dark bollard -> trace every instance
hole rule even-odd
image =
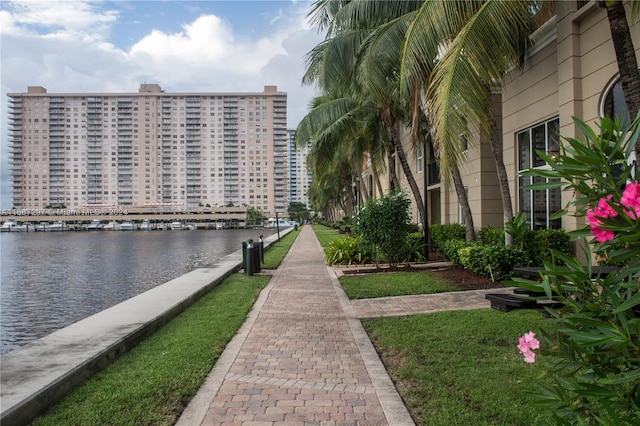
[[[263,263],[264,263],[264,246],[263,235],[260,235],[258,240],[259,254],[260,262]]]
[[[247,276],[252,276],[254,272],[254,267],[255,263],[254,256],[254,251],[253,242],[250,238],[247,242],[246,247],[246,266],[245,271]]]

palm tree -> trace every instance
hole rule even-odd
[[[501,137],[495,134],[495,120],[492,114],[491,95],[502,83],[505,75],[521,62],[531,34],[537,27],[532,13],[539,9],[539,1],[514,1],[486,0],[457,2],[439,1],[425,1],[415,17],[406,38],[403,50],[402,76],[404,85],[414,85],[416,79],[426,85],[425,110],[429,116],[434,139],[439,147],[442,169],[450,170],[464,159],[460,145],[460,135],[469,135],[469,124],[489,140],[496,166],[502,199],[505,224],[513,217],[512,205],[506,170],[502,157]],[[433,52],[440,52],[436,61],[433,57]]]
[[[362,166],[367,158],[371,161],[371,165],[374,172],[381,171],[385,154],[384,137],[381,126],[370,116],[376,112],[366,105],[360,105],[350,98],[346,97],[335,99],[326,97],[316,98],[310,111],[299,123],[296,133],[296,141],[297,145],[311,144],[314,161],[310,169],[316,178],[315,173],[322,174],[324,170],[337,164],[348,163],[352,171],[348,179],[343,175],[342,183],[345,187],[350,186],[353,181],[359,185],[358,194],[368,194],[360,177]]]
[[[621,84],[630,118],[632,119],[637,116],[640,111],[640,72],[635,54],[635,50],[628,23],[624,3],[620,0],[600,0],[598,3],[600,7],[606,8],[607,15],[619,69]],[[633,10],[633,20],[640,14],[640,0],[633,0],[632,4]],[[636,158],[640,158],[640,139],[637,140],[635,147]]]
[[[335,2],[324,0],[315,3],[315,9],[309,14],[315,16],[315,20],[319,27],[327,30],[327,37],[323,45],[332,47],[323,50],[322,55],[315,55],[320,49],[313,52],[308,74],[324,89],[330,92],[335,88],[335,80],[326,79],[327,71],[344,78],[351,89],[352,98],[362,105],[376,110],[376,118],[385,126],[388,137],[387,152],[389,159],[390,188],[399,187],[395,172],[394,153],[401,166],[419,210],[424,230],[428,232],[425,206],[414,176],[410,168],[400,137],[400,126],[407,121],[405,113],[409,104],[399,93],[399,57],[397,56],[402,38],[396,40],[396,44],[392,50],[372,48],[377,43],[368,43],[364,37],[371,33],[387,20],[405,16],[408,11],[415,9],[420,2]],[[360,16],[359,8],[368,8],[373,5],[378,12],[370,15],[372,19],[352,19],[350,14],[355,13]],[[357,58],[357,63],[345,58],[345,53],[351,54],[348,58]],[[334,73],[336,68],[340,68],[340,72]],[[340,52],[333,56],[331,52]]]

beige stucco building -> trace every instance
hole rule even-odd
[[[505,166],[507,170],[514,213],[521,212],[526,214],[534,228],[556,227],[571,230],[581,226],[574,217],[566,216],[561,220],[551,220],[550,215],[566,203],[570,194],[559,190],[532,192],[521,188],[528,183],[527,179],[518,175],[519,170],[545,165],[534,153],[539,149],[548,152],[557,151],[558,137],[579,137],[572,117],[578,117],[592,126],[602,114],[611,115],[613,106],[618,104],[618,69],[606,12],[593,1],[557,1],[557,14],[544,23],[533,37],[535,44],[528,54],[523,69],[514,70],[499,93],[495,95],[495,108],[499,135],[502,139]],[[503,211],[495,164],[488,144],[469,140],[467,152],[467,161],[460,167],[476,229],[488,226],[503,227]],[[438,177],[436,163],[431,163],[426,166],[428,181],[428,217],[430,223],[458,223],[463,221],[456,193],[448,176]],[[425,148],[412,149],[407,136],[404,144],[412,171],[424,195],[425,170],[422,155]],[[637,57],[640,58],[640,23],[629,22]],[[397,163],[398,176],[403,189],[410,195],[409,186]],[[412,207],[414,221],[419,223],[419,214],[414,202]],[[369,171],[366,169],[363,177],[371,189]],[[389,179],[382,178],[383,185]],[[372,193],[378,193],[374,186]]]
[[[42,86],[29,87],[26,93],[11,93],[9,117],[14,209],[41,209],[47,206],[64,206],[69,209],[98,207],[143,208],[167,210],[188,210],[207,205],[222,206],[230,204],[258,208],[269,214],[286,212],[288,204],[287,160],[288,156],[287,113],[287,93],[278,91],[276,86],[265,86],[262,93],[165,93],[158,84],[142,84],[137,93],[49,93]]]

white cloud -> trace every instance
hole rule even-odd
[[[53,92],[135,92],[141,83],[159,83],[166,92],[211,91],[262,91],[264,85],[277,85],[279,90],[287,92],[289,102],[288,127],[295,127],[306,112],[314,89],[301,86],[305,54],[321,41],[321,36],[312,32],[305,21],[307,3],[300,3],[295,10],[280,14],[264,37],[251,39],[253,32],[245,28],[235,28],[228,22],[214,15],[202,15],[173,32],[159,28],[161,22],[153,22],[154,29],[141,36],[127,49],[115,45],[109,35],[113,25],[124,19],[133,20],[126,11],[101,10],[101,3],[79,1],[3,2],[0,13],[2,106],[0,156],[0,208],[10,207],[7,137],[7,93],[26,91],[27,86],[40,85]],[[154,2],[154,7],[161,7],[161,3]]]
[[[6,2],[4,7],[11,10],[12,19],[17,25],[34,27],[57,28],[64,33],[68,32],[77,34],[87,32],[98,34],[108,31],[109,27],[117,20],[119,12],[112,10],[101,11],[99,7],[100,3],[75,0],[74,1],[62,0],[35,1],[29,0],[15,0]]]

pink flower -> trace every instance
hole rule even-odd
[[[612,241],[615,237],[615,235],[613,231],[601,229],[601,228],[592,227],[591,232],[592,234],[599,243],[604,243],[608,241]]]
[[[525,362],[530,363],[535,363],[535,354],[532,349],[539,349],[539,341],[535,337],[535,333],[529,332],[519,338],[519,342],[518,347],[519,351],[523,354]]]
[[[630,183],[626,186],[621,199],[621,203],[624,205],[635,209],[640,208],[640,183]]]
[[[615,236],[614,232],[600,228],[603,223],[600,219],[604,219],[612,217],[617,217],[618,215],[617,211],[608,203],[612,199],[613,195],[610,195],[605,198],[603,197],[598,201],[598,205],[592,210],[587,211],[586,214],[587,220],[592,228],[591,231],[597,241],[601,243],[613,240]]]

